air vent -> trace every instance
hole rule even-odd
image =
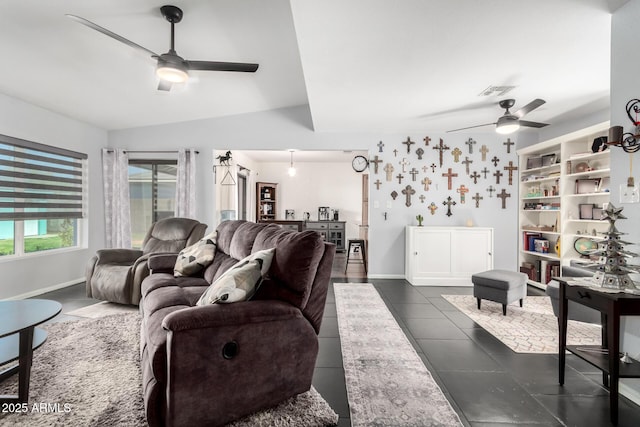
[[[480,96],[502,96],[506,94],[515,88],[515,86],[490,86],[477,95]]]

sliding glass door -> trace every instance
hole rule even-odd
[[[130,159],[129,164],[129,183],[131,218],[132,246],[140,249],[144,237],[152,223],[164,218],[173,217],[175,210],[175,199],[177,168],[177,162],[173,160],[164,160]]]

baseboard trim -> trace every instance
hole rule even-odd
[[[403,274],[369,274],[368,273],[367,278],[376,279],[405,279],[405,275]]]
[[[42,288],[22,294],[10,297],[4,300],[18,300],[30,298],[49,292],[64,288],[73,285],[84,282],[86,278],[82,277],[83,278],[78,278],[67,282],[61,283],[44,288]]]
[[[640,406],[640,390],[632,387],[624,383],[624,379],[619,381],[619,393],[623,395],[630,400],[636,404]]]

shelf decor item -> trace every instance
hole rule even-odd
[[[640,287],[633,282],[628,273],[640,273],[640,266],[632,266],[627,264],[627,258],[632,258],[639,255],[637,253],[631,252],[624,249],[625,245],[632,243],[621,240],[620,236],[627,233],[619,232],[615,226],[616,219],[627,219],[621,214],[622,208],[617,208],[610,202],[604,212],[603,218],[609,221],[608,231],[601,233],[605,236],[603,241],[598,243],[598,249],[589,251],[590,255],[600,255],[598,263],[589,267],[596,270],[592,280],[600,287],[623,291],[627,290],[634,291],[640,291]]]

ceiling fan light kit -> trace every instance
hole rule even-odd
[[[520,128],[520,125],[518,117],[511,115],[505,115],[500,117],[496,123],[496,132],[500,134],[510,134],[516,131]]]
[[[66,16],[86,26],[104,34],[152,57],[157,60],[156,75],[160,80],[158,90],[169,91],[173,83],[184,83],[189,80],[189,70],[212,71],[255,72],[258,68],[258,64],[250,63],[223,62],[215,61],[189,61],[178,55],[175,49],[175,25],[182,20],[183,13],[180,8],[170,5],[165,5],[160,8],[162,15],[171,25],[171,44],[168,52],[160,55],[86,19],[75,15],[67,14]]]

